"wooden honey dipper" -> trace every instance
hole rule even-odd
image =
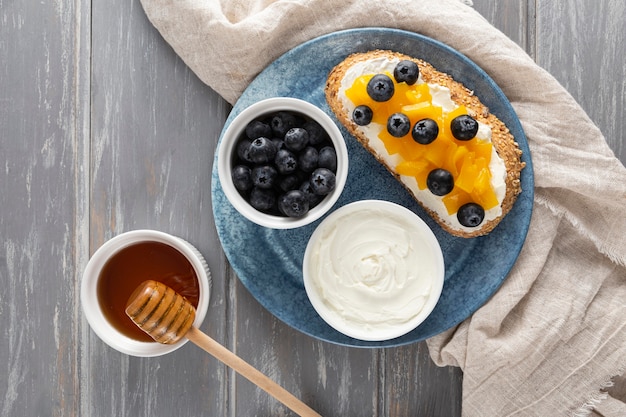
[[[135,324],[156,341],[165,344],[173,344],[185,337],[210,354],[252,382],[299,415],[306,417],[321,417],[320,415],[293,395],[265,375],[192,325],[195,319],[195,308],[182,296],[169,287],[157,281],[149,280],[144,282],[131,294],[125,311]]]

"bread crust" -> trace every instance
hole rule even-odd
[[[340,121],[357,140],[402,184],[413,197],[444,230],[453,235],[467,238],[485,235],[492,231],[511,209],[521,191],[520,174],[526,164],[520,160],[522,152],[510,131],[503,122],[490,112],[488,108],[470,90],[447,74],[439,71],[426,61],[388,50],[375,50],[369,52],[352,54],[334,68],[328,76],[325,88],[326,99],[332,111]],[[353,121],[350,114],[345,111],[339,93],[342,81],[348,69],[356,63],[382,57],[391,59],[410,60],[417,64],[422,78],[426,83],[434,83],[447,87],[450,91],[451,99],[458,105],[465,105],[469,114],[477,120],[491,127],[492,133],[492,143],[497,153],[504,162],[506,170],[505,182],[506,186],[505,196],[501,204],[502,214],[498,217],[482,224],[474,230],[468,231],[455,229],[439,217],[437,213],[423,203],[404,182],[399,174],[390,167],[377,152],[368,145],[369,140]]]

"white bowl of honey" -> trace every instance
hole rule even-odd
[[[81,301],[84,313],[91,328],[106,344],[123,353],[134,356],[147,357],[163,355],[179,348],[188,340],[184,338],[172,345],[158,344],[132,322],[125,312],[126,304],[133,291],[144,281],[150,279],[162,282],[186,298],[196,309],[196,317],[193,326],[199,327],[206,315],[209,303],[211,282],[209,269],[203,257],[197,249],[183,239],[162,232],[151,230],[136,230],[120,234],[104,243],[92,256],[84,271],[81,287]]]

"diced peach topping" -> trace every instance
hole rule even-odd
[[[443,196],[442,200],[447,210],[449,215],[456,213],[460,207],[467,203],[472,202],[472,198],[470,194],[469,194],[457,187],[454,187],[452,191],[448,195]]]
[[[465,106],[460,106],[446,114],[441,107],[433,104],[431,93],[426,83],[417,83],[412,86],[394,81],[394,96],[386,102],[377,102],[371,99],[367,93],[367,83],[376,74],[367,74],[357,78],[351,87],[346,90],[346,96],[356,105],[368,105],[373,111],[373,122],[385,126],[390,115],[397,112],[405,114],[413,125],[422,119],[429,118],[437,122],[439,133],[436,139],[428,145],[419,144],[413,140],[410,132],[402,138],[393,137],[384,128],[379,135],[389,155],[399,155],[402,161],[394,168],[399,175],[415,177],[419,190],[427,189],[426,179],[431,170],[442,167],[451,173],[455,181],[453,190],[441,199],[450,215],[456,213],[461,206],[469,202],[480,204],[486,211],[499,204],[491,183],[491,174],[489,168],[493,145],[489,142],[475,138],[468,141],[460,141],[454,138],[449,127],[452,120],[459,115],[469,114]]]
[[[414,160],[412,161],[404,161],[399,163],[396,168],[397,173],[401,175],[410,176],[416,176],[429,168],[430,164],[427,160]]]

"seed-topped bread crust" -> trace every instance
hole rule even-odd
[[[489,234],[511,209],[521,191],[520,175],[525,163],[520,160],[522,152],[510,131],[503,122],[490,112],[488,108],[470,90],[447,74],[437,70],[428,62],[399,53],[385,50],[376,50],[368,52],[352,54],[334,68],[328,76],[325,91],[327,102],[336,116],[348,130],[396,179],[402,183],[405,187],[439,225],[453,235],[463,237],[474,237]],[[450,90],[450,97],[455,104],[465,106],[469,114],[478,121],[487,125],[491,128],[492,134],[491,140],[498,155],[504,162],[506,169],[506,190],[504,198],[501,203],[502,215],[492,220],[486,221],[471,231],[455,229],[415,195],[402,178],[369,144],[370,140],[352,119],[352,115],[345,109],[340,94],[341,84],[349,68],[359,62],[375,59],[383,57],[390,59],[410,60],[418,64],[420,75],[424,82],[436,84],[446,87]]]

